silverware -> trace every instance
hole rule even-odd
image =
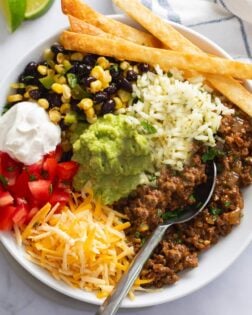
[[[96,314],[97,315],[115,315],[123,299],[127,294],[134,283],[136,279],[140,273],[145,263],[155,248],[162,239],[167,229],[174,224],[183,223],[188,221],[192,219],[198,215],[206,206],[210,200],[214,190],[216,182],[217,171],[216,166],[214,162],[210,162],[207,166],[207,173],[208,177],[206,182],[196,187],[194,193],[198,206],[191,206],[187,207],[179,217],[170,219],[165,222],[161,224],[155,229],[153,233],[145,243],[136,256],[127,272],[123,275],[111,294],[104,302],[100,307]]]

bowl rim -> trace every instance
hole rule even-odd
[[[87,297],[83,296],[79,296],[72,291],[70,287],[63,288],[65,287],[56,284],[61,284],[61,281],[56,280],[49,274],[52,281],[48,281],[48,279],[43,278],[35,268],[31,268],[26,258],[16,252],[15,248],[12,247],[10,243],[10,232],[0,232],[0,240],[4,247],[15,260],[21,266],[35,278],[39,281],[62,294],[79,301],[97,305],[101,304],[104,300],[97,299],[93,293],[93,297],[89,294]],[[170,298],[168,294],[165,297],[154,300],[152,299],[148,299],[150,293],[145,293],[147,298],[143,301],[137,301],[137,296],[135,302],[128,299],[128,298],[124,300],[121,306],[123,308],[136,308],[152,306],[173,301],[196,291],[203,287],[215,279],[231,265],[236,260],[249,244],[252,239],[252,229],[250,234],[245,241],[226,264],[205,281],[202,282],[190,289],[177,293],[175,297]],[[228,53],[211,40],[195,31],[185,26],[171,21],[166,21],[180,31],[196,38],[216,51],[218,55],[230,59],[232,59]],[[63,30],[62,28],[53,31],[45,38],[42,40],[37,42],[32,49],[28,50],[24,55],[17,60],[12,68],[8,72],[5,77],[8,80],[18,67],[19,68],[22,61],[26,59],[44,46],[49,42],[58,37]],[[107,16],[128,23],[132,23],[132,20],[125,16],[120,14],[107,15]],[[252,91],[252,86],[249,81],[245,81],[245,86]],[[167,291],[169,287],[162,289]],[[24,251],[21,248],[20,253]],[[221,243],[224,240],[220,240]],[[179,280],[183,282],[183,279]],[[80,292],[80,289],[76,290]],[[84,293],[88,293],[85,290]]]

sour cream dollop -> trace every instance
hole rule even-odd
[[[61,132],[60,127],[51,122],[48,115],[44,109],[40,107],[35,103],[29,102],[20,102],[9,109],[4,115],[0,117],[0,151],[5,152],[10,155],[13,159],[17,160],[27,165],[30,165],[37,162],[46,154],[54,150],[61,140]]]

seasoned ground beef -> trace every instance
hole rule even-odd
[[[221,237],[226,235],[231,231],[233,226],[240,223],[243,201],[242,193],[239,189],[252,183],[252,130],[250,119],[240,112],[236,112],[234,116],[224,116],[217,135],[216,158],[218,170],[217,182],[214,194],[207,208],[193,220],[187,223],[174,226],[168,230],[163,240],[158,246],[146,264],[142,272],[144,278],[153,279],[152,286],[159,287],[176,282],[179,278],[179,272],[188,268],[192,268],[198,266],[198,254],[203,250],[207,249],[218,241]],[[140,186],[134,194],[116,204],[116,208],[127,214],[132,224],[128,232],[128,236],[138,252],[145,240],[166,215],[177,211],[187,205],[196,203],[193,195],[194,187],[206,181],[205,165],[202,161],[202,155],[206,149],[196,144],[196,149],[191,162],[181,173],[175,172],[168,168],[164,168],[152,186]]]

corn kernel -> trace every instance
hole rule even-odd
[[[9,95],[7,98],[8,103],[12,103],[17,102],[23,100],[23,96],[20,94],[12,94],[14,95]]]
[[[26,92],[28,92],[35,89],[38,89],[38,87],[33,85],[30,85],[26,86]]]
[[[91,118],[95,116],[94,108],[92,107],[86,110],[85,111],[86,117]]]
[[[54,54],[49,47],[47,50],[46,48],[43,54],[43,56],[45,60],[49,60],[54,58]]]
[[[102,79],[104,75],[104,71],[102,67],[100,66],[96,66],[91,70],[91,74],[90,75],[98,80],[98,79],[100,80]]]
[[[109,71],[107,69],[104,73],[104,77],[103,80],[108,83],[110,83],[112,80],[112,78]]]
[[[118,95],[122,101],[123,102],[125,103],[129,101],[131,97],[131,94],[130,93],[125,91],[125,90],[120,89],[119,91],[118,89]]]
[[[108,69],[110,65],[110,64],[109,60],[104,57],[99,57],[97,60],[97,64],[103,68],[104,69]]]
[[[63,89],[63,96],[65,100],[69,100],[71,97],[71,90],[69,86],[65,84],[62,85]]]
[[[93,101],[91,99],[87,98],[83,99],[82,99],[80,103],[78,105],[79,108],[85,111],[86,111],[93,107]]]
[[[62,84],[57,83],[53,83],[51,87],[52,90],[58,94],[62,94],[63,92],[63,88]]]
[[[102,88],[102,82],[99,80],[95,80],[97,81],[93,81],[90,85],[90,89],[91,93],[95,93],[101,90]]]
[[[25,88],[25,84],[23,83],[12,83],[11,86],[11,88],[15,89],[24,88]]]
[[[48,68],[47,67],[43,65],[39,65],[37,69],[37,70],[40,74],[44,76],[47,75]]]
[[[61,118],[61,114],[58,109],[54,108],[50,110],[49,113],[49,117],[52,122],[56,124],[60,122]]]
[[[64,74],[65,73],[65,69],[63,65],[61,64],[59,65],[55,65],[55,71],[59,74]]]
[[[97,116],[92,116],[94,117],[88,117],[86,118],[88,122],[88,123],[92,124],[96,122],[97,120]]]
[[[62,104],[60,108],[60,112],[63,114],[65,114],[71,110],[71,105],[69,103],[65,103],[63,104]]]
[[[134,65],[133,67],[133,71],[137,73],[138,74],[139,74],[139,70],[137,65]]]
[[[63,62],[65,59],[65,57],[63,53],[58,53],[56,57],[56,59],[59,64],[63,63]]]
[[[83,57],[82,53],[76,52],[74,53],[72,53],[70,59],[74,61],[82,61],[83,59]]]
[[[53,76],[55,75],[55,71],[52,69],[48,69],[47,75],[52,77]]]
[[[130,66],[130,64],[126,61],[122,61],[120,64],[120,68],[123,70],[127,70]]]
[[[117,110],[124,107],[124,106],[120,98],[118,97],[114,97],[113,99],[115,103],[115,109]]]
[[[37,102],[39,106],[45,109],[48,109],[49,108],[49,104],[48,100],[44,98],[40,98]]]
[[[64,84],[66,83],[66,79],[65,76],[64,76],[60,74],[56,74],[56,76],[55,74],[53,78],[55,82],[55,83]]]
[[[24,96],[25,99],[29,99],[30,97],[29,92],[25,92],[23,96]]]

